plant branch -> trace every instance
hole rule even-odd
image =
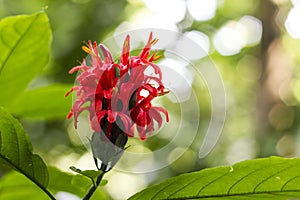
[[[100,184],[104,175],[107,171],[106,172],[107,165],[106,165],[102,163],[101,166],[102,173],[98,176],[96,181],[89,190],[88,193],[84,196],[83,200],[89,200],[93,194],[95,192],[97,188]]]

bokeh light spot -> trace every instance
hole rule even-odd
[[[203,21],[211,19],[215,16],[215,12],[216,10],[217,4],[216,0],[208,0],[210,1],[204,0],[188,0],[187,3],[187,7],[189,11],[189,12],[195,20],[199,21]]]
[[[200,59],[203,57],[207,56],[210,47],[210,43],[209,39],[207,35],[201,32],[197,31],[193,31],[187,32],[182,35],[177,42],[175,49],[176,53],[177,53],[187,59],[194,60]]]
[[[144,0],[145,5],[153,12],[163,16],[163,18],[167,18],[175,22],[179,22],[179,21],[183,20],[184,17],[186,12],[186,4],[184,0]]]
[[[246,33],[245,27],[240,24],[240,23],[233,21],[231,21],[224,26],[219,30],[217,32],[213,39],[213,43],[218,52],[222,55],[227,56],[234,55],[240,52],[243,47],[245,46],[246,36],[245,31]]]
[[[300,28],[299,24],[300,14],[300,4],[297,4],[291,9],[285,22],[285,26],[287,30],[287,31],[291,36],[295,38],[300,39]]]

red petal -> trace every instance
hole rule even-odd
[[[96,113],[98,122],[100,122],[102,118],[106,115],[107,111],[108,110],[103,110],[101,111]]]
[[[67,116],[67,119],[70,119],[72,117],[74,113],[71,111],[70,111]]]
[[[125,130],[122,131],[129,132],[130,132],[130,131],[132,127],[133,121],[129,118],[131,117],[129,117],[125,114],[120,112],[119,114],[118,112],[118,115],[120,118],[124,126]]]
[[[127,65],[128,63],[129,58],[130,44],[130,37],[131,36],[127,35],[123,45],[122,53],[121,56],[120,61],[123,65]]]
[[[117,120],[116,119],[117,113],[115,112],[110,111],[112,110],[108,110],[107,115],[108,113],[107,120],[108,118],[108,122],[113,123]]]
[[[165,114],[166,118],[166,121],[169,122],[169,116],[167,110],[161,107],[151,107],[154,109]]]
[[[142,140],[146,140],[147,136],[146,138],[146,131],[144,127],[137,127],[137,130],[139,134],[140,139]]]
[[[69,74],[71,74],[75,72],[75,71],[79,71],[80,70],[84,71],[88,69],[89,69],[89,67],[85,65],[82,65],[74,67],[69,71]]]
[[[101,131],[99,123],[96,116],[92,116],[92,118],[90,115],[90,123],[91,129],[95,131],[96,132],[100,132]]]
[[[75,90],[73,86],[64,96],[66,97]]]
[[[108,64],[112,63],[113,61],[112,56],[108,49],[102,44],[100,44],[100,48],[104,56],[105,63]]]
[[[160,114],[155,108],[154,106],[153,109],[152,107],[149,111],[150,113],[150,117],[154,119],[154,120],[158,122],[158,128],[162,128],[161,127],[163,121],[162,118]]]
[[[152,31],[149,36],[147,44],[145,46],[139,56],[141,58],[146,58],[149,54],[151,46],[152,38],[153,36]]]

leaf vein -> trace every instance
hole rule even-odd
[[[252,171],[246,175],[241,178],[232,185],[228,190],[227,194],[230,194],[230,191],[239,183],[243,180],[256,172],[260,171],[265,170],[264,168],[260,168],[258,169],[254,169],[254,171]],[[283,163],[277,163],[279,164],[274,164],[273,166],[277,165],[281,165]]]
[[[258,171],[255,170],[249,173],[245,176],[240,179],[231,185],[227,192],[227,194],[230,194],[231,190],[239,183],[243,180],[248,177],[252,174]]]
[[[151,200],[152,200],[162,191],[166,188],[168,187],[176,181],[172,181],[172,182],[166,185],[166,186],[162,188],[156,193],[151,197]]]
[[[291,178],[282,186],[280,191],[284,191],[284,189],[288,183],[289,183],[294,180],[298,178],[300,178],[300,175],[298,175],[296,176]]]
[[[205,185],[198,191],[197,195],[198,197],[201,192],[202,191],[210,185],[223,177],[228,174],[229,174],[229,171],[227,172],[224,174],[223,174],[212,181]]]
[[[256,193],[250,192],[230,194],[222,194],[208,195],[198,196],[200,195],[190,196],[182,197],[168,198],[168,200],[178,200],[195,199],[204,199],[217,198],[232,197],[247,196],[251,197],[253,195],[265,194],[272,195],[277,195],[277,193],[283,193],[300,192],[300,188],[299,190],[288,190],[282,191],[276,190],[272,191],[268,191],[254,192]],[[289,195],[285,195],[289,197],[291,196]]]
[[[263,180],[254,187],[253,192],[255,192],[258,187],[268,180],[281,172],[294,166],[292,163],[290,166],[289,164],[289,166],[282,169],[267,177],[267,178]]]
[[[170,197],[176,193],[177,193],[191,184],[192,184],[200,178],[198,177],[197,177],[194,179],[190,182],[189,182],[182,187],[181,187],[177,190],[169,195],[169,197]]]

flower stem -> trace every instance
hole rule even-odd
[[[105,171],[106,167],[107,167],[106,165],[102,163],[101,166],[102,173],[98,176],[96,181],[89,190],[87,194],[84,196],[83,200],[89,200],[93,194],[94,193],[101,182],[104,175],[107,171]]]

